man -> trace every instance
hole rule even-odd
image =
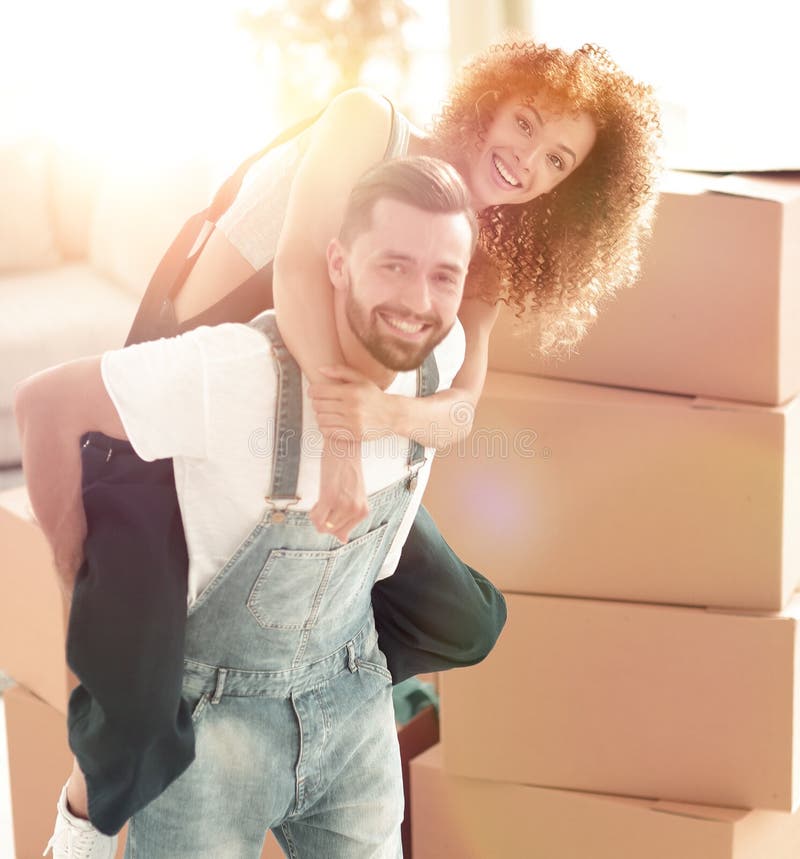
[[[19,389],[16,405],[31,501],[67,584],[81,562],[83,522],[78,441],[88,428],[129,440],[142,459],[172,457],[189,555],[189,607],[183,694],[190,702],[196,738],[196,759],[183,775],[130,821],[128,851],[148,858],[259,855],[266,828],[272,828],[287,855],[336,857],[399,856],[402,789],[391,701],[391,676],[378,646],[369,599],[374,580],[392,573],[426,483],[432,452],[395,436],[363,444],[370,513],[346,545],[316,531],[307,514],[316,500],[318,433],[299,369],[283,345],[271,313],[247,325],[222,325],[64,365],[32,378]],[[348,204],[340,237],[330,243],[328,258],[338,332],[347,364],[379,386],[401,395],[425,394],[450,384],[463,359],[463,333],[455,322],[477,230],[465,186],[451,166],[432,158],[382,162],[358,183]],[[53,845],[56,857],[113,855],[115,841],[79,819],[80,779],[75,771],[61,797]]]

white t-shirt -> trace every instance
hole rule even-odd
[[[274,431],[275,365],[266,335],[248,325],[230,323],[212,327],[201,327],[178,337],[139,344],[102,355],[101,375],[135,452],[145,460],[173,457],[176,487],[189,553],[188,599],[191,604],[260,521],[268,506],[264,499],[270,488]],[[392,435],[362,443],[364,483],[368,495],[385,488],[408,474],[408,439]],[[297,492],[301,499],[291,509],[306,511],[313,507],[319,495],[319,462],[322,440],[308,393],[308,380],[303,376],[303,438]],[[459,321],[435,350],[440,390],[450,386],[464,359],[465,339]],[[409,508],[379,574],[380,579],[394,572],[429,476],[433,449],[428,449]],[[416,372],[398,373],[386,393],[408,396],[416,395]]]

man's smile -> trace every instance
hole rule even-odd
[[[411,339],[417,340],[421,334],[431,327],[430,324],[418,321],[414,322],[407,318],[388,313],[384,311],[377,311],[377,314],[382,321],[395,331]]]

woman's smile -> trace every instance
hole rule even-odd
[[[499,174],[499,183],[500,187],[509,186],[516,189],[521,187],[522,184],[504,162],[497,154],[493,154],[492,159],[492,163],[495,168],[497,174]]]

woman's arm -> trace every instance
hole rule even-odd
[[[395,433],[415,439],[424,445],[443,450],[464,440],[471,432],[475,408],[481,394],[487,370],[489,337],[498,313],[498,305],[492,306],[479,297],[463,299],[458,316],[464,328],[466,343],[465,360],[450,388],[424,398],[412,398],[387,394],[352,370],[342,366],[325,371],[326,376],[338,380],[339,384],[313,384],[310,391],[321,429],[325,434],[347,433],[359,438]]]
[[[482,299],[476,297],[463,299],[458,316],[465,331],[466,348],[464,361],[450,388],[424,398],[393,397],[396,417],[393,422],[396,432],[415,439],[425,446],[432,446],[442,450],[463,441],[471,432],[476,408],[482,392],[487,372],[489,338],[498,314],[499,305],[492,306]]]
[[[274,261],[273,288],[277,321],[287,347],[312,382],[322,380],[318,367],[344,362],[334,322],[333,294],[328,273],[326,250],[331,239],[339,233],[346,203],[353,186],[365,171],[384,156],[392,118],[388,102],[366,90],[354,89],[337,96],[318,121],[308,147],[294,179]]]
[[[312,383],[325,379],[318,368],[344,362],[334,322],[333,294],[327,268],[326,249],[331,239],[339,233],[344,210],[351,189],[360,176],[383,157],[389,136],[391,117],[390,105],[382,98],[365,90],[351,90],[337,96],[316,124],[307,150],[295,176],[274,262],[273,289],[276,318],[284,342]],[[350,530],[368,514],[362,474],[360,442],[345,444],[340,437],[334,445],[329,438],[322,456],[320,499],[309,514],[316,527],[346,540]]]

